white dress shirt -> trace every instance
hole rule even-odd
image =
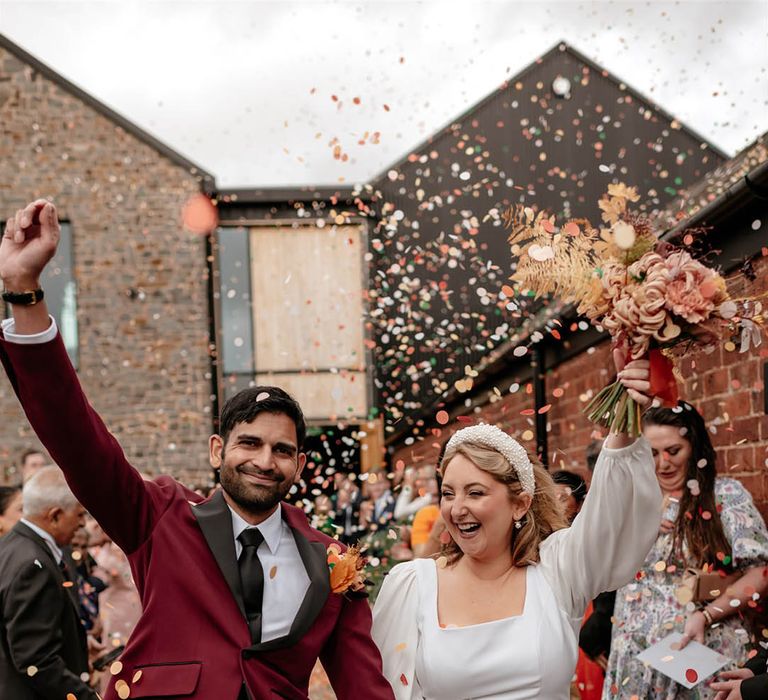
[[[45,541],[54,557],[58,566],[61,563],[63,555],[61,548],[57,544],[50,533],[24,518],[23,517],[20,521],[38,535]]]
[[[239,558],[243,545],[237,540],[239,534],[246,529],[256,527],[261,533],[264,539],[257,552],[264,574],[264,585],[262,611],[262,643],[288,634],[310,584],[309,578],[300,555],[291,528],[282,520],[281,505],[278,506],[274,513],[257,526],[252,526],[230,508],[235,543],[236,557]]]
[[[52,341],[56,336],[58,332],[58,328],[56,323],[52,316],[49,316],[51,324],[46,330],[36,334],[23,335],[15,333],[15,321],[12,317],[2,320],[1,324],[4,337],[6,341],[18,344],[40,344]]]
[[[264,586],[262,612],[262,641],[268,641],[288,634],[311,582],[297,548],[291,529],[282,519],[281,506],[274,513],[257,527],[265,539],[257,551],[264,573]],[[36,334],[20,335],[15,333],[15,323],[13,318],[2,320],[2,330],[6,341],[21,344],[40,344],[54,340],[58,331],[56,321],[51,317],[51,324],[46,330]],[[231,509],[236,556],[239,557],[242,547],[237,537],[245,529],[252,526]],[[50,535],[27,521],[22,521],[47,541],[58,563],[63,555]]]

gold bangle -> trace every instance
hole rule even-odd
[[[708,627],[710,627],[714,624],[714,620],[711,614],[706,607],[701,609],[701,612],[705,618]]]

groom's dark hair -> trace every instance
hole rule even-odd
[[[242,390],[226,402],[221,412],[219,433],[225,443],[229,434],[237,424],[251,422],[261,413],[285,414],[294,422],[297,438],[297,448],[301,450],[306,434],[306,422],[301,408],[297,401],[285,391],[277,387],[269,386],[258,386]]]

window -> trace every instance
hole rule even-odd
[[[51,314],[56,320],[69,356],[74,366],[78,368],[78,349],[79,343],[77,317],[77,297],[74,273],[72,228],[70,222],[61,222],[61,236],[56,255],[48,264],[44,270],[41,279],[41,286],[45,292],[45,300]],[[10,306],[6,305],[5,316],[9,317],[11,313]]]
[[[320,421],[366,418],[371,405],[363,322],[365,285],[363,259],[366,234],[360,225],[318,227],[271,224],[246,227],[219,228],[217,239],[219,274],[219,307],[217,320],[224,399],[253,383],[279,385],[296,397],[309,420]]]

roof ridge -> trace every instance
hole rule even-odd
[[[391,163],[367,181],[371,183],[376,183],[384,179],[389,171],[406,163],[411,155],[418,153],[447,134],[454,123],[461,122],[484,106],[512,84],[522,79],[537,66],[553,56],[562,53],[567,53],[619,87],[621,91],[630,94],[635,99],[649,106],[667,121],[680,123],[680,131],[701,142],[722,159],[727,160],[731,157],[726,153],[658,105],[655,101],[648,98],[602,66],[586,56],[566,41],[560,40],[514,75],[504,80],[499,87],[489,93],[457,116],[453,118],[441,127],[433,131],[431,135],[409,151],[406,155]]]

